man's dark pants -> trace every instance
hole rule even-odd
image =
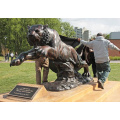
[[[96,68],[98,76],[98,80],[102,81],[102,83],[104,83],[108,77],[111,70],[110,65],[110,63],[109,62],[105,62],[103,63],[96,63]]]

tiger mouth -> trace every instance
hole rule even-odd
[[[31,42],[31,39],[33,41],[37,41],[35,40],[39,41],[43,38],[42,37],[38,35],[29,35],[28,38]]]

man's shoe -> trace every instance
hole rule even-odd
[[[98,88],[104,89],[104,83],[101,82],[103,81],[98,80]]]

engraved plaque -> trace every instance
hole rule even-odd
[[[37,87],[33,87],[25,86],[18,85],[8,94],[11,96],[20,97],[28,99],[32,99],[36,92],[37,92],[38,88]]]

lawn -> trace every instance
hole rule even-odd
[[[33,63],[23,63],[23,64],[19,66],[11,67],[10,68],[9,63],[0,63],[0,93],[3,93],[11,91],[18,83],[28,83],[33,84],[37,83],[35,81],[35,64]],[[116,63],[111,63],[111,69],[112,69],[110,74],[109,76],[109,80],[115,81],[119,81],[120,75],[119,73],[120,69],[120,64]],[[56,79],[56,74],[50,70],[48,78],[49,81],[52,81]],[[90,68],[90,72],[92,75],[91,66]],[[83,69],[81,69],[80,72],[81,74],[83,71]]]
[[[2,56],[0,56],[0,61],[4,61],[6,59]]]

